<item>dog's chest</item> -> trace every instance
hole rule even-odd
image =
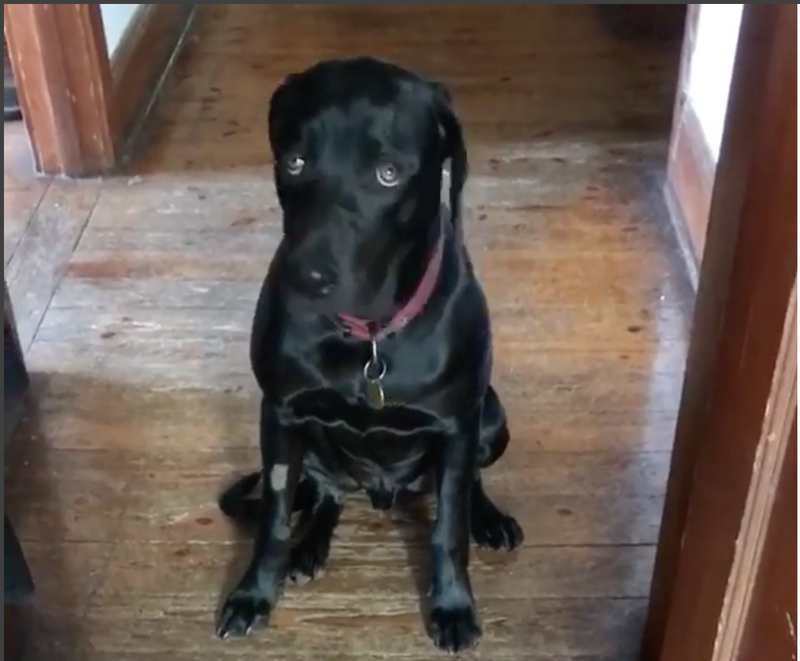
[[[318,389],[293,398],[291,404],[294,415],[293,427],[301,434],[307,444],[307,467],[346,490],[362,488],[375,493],[392,493],[417,478],[424,470],[441,433],[437,417],[418,408],[388,403],[383,409],[375,409],[363,401],[348,402],[340,393],[330,389]]]
[[[442,370],[445,357],[429,346],[423,346],[401,336],[395,336],[379,342],[373,348],[370,342],[360,341],[328,343],[315,348],[307,358],[317,369],[312,387],[334,390],[342,396],[350,406],[358,408],[365,407],[369,410],[410,406],[424,406],[437,386],[437,374]],[[381,393],[380,402],[376,401],[376,390]]]
[[[343,435],[364,438],[368,444],[386,444],[390,437],[406,437],[422,431],[436,432],[440,426],[435,414],[421,407],[401,403],[387,398],[386,404],[380,409],[370,405],[365,395],[358,393],[351,400],[338,391],[330,388],[320,388],[300,392],[291,397],[287,403],[291,413],[291,418],[298,424],[310,423],[341,430]]]
[[[392,338],[378,345],[377,358],[380,363],[376,371],[368,369],[373,357],[370,343],[359,341],[322,343],[303,352],[299,360],[295,357],[285,372],[293,377],[289,394],[285,401],[297,420],[314,420],[330,424],[342,425],[361,434],[373,434],[377,429],[404,430],[430,426],[435,417],[435,396],[439,387],[437,374],[440,369],[436,352]],[[377,404],[370,390],[378,386],[382,392],[382,401]]]
[[[291,380],[285,393],[286,422],[297,430],[309,444],[309,455],[319,464],[321,473],[340,476],[342,488],[355,485],[378,491],[416,479],[447,429],[441,403],[450,395],[453,381],[452,354],[445,352],[447,344],[437,343],[433,337],[401,333],[378,343],[375,356],[370,341],[344,340],[339,337],[302,346],[294,343],[283,372]],[[379,407],[369,395],[369,365],[376,356],[382,365],[378,372],[383,399]]]

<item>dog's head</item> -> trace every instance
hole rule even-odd
[[[461,126],[452,109],[449,94],[441,84],[429,82],[393,64],[370,58],[324,61],[303,72],[288,76],[274,93],[269,108],[269,139],[275,159],[275,182],[284,217],[285,274],[288,288],[328,310],[378,320],[390,314],[413,291],[440,236],[440,200],[444,161],[450,158],[450,216],[459,234],[460,198],[466,177],[467,161]]]

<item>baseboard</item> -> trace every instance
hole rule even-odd
[[[120,133],[119,137],[121,153],[128,152],[148,114],[165,76],[183,45],[196,10],[197,4],[143,4],[137,11],[114,54],[111,61],[114,103],[119,116]]]
[[[688,269],[695,279],[704,252],[716,166],[715,160],[708,146],[697,116],[690,103],[685,102],[679,110],[680,115],[675,123],[668,158],[665,197],[676,232],[681,242]]]
[[[675,232],[680,252],[693,289],[697,291],[700,264],[697,256],[688,230],[688,226],[674,188],[668,178],[663,187],[663,196],[668,215]]]

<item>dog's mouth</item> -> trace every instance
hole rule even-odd
[[[375,341],[402,330],[405,326],[421,313],[433,293],[440,274],[444,251],[444,236],[437,243],[414,287],[404,297],[403,301],[398,301],[398,291],[396,287],[384,287],[384,291],[373,292],[365,299],[355,299],[356,303],[348,297],[342,300],[341,292],[333,291],[331,296],[319,297],[311,303],[312,308],[316,308],[318,312],[331,316],[340,327],[345,335],[353,336],[359,339]]]

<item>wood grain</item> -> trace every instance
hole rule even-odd
[[[47,309],[48,305],[97,200],[99,189],[94,182],[81,185],[65,181],[51,184],[42,197],[30,219],[5,270],[11,299],[14,305],[18,332],[23,350],[29,346]]]
[[[421,656],[430,653],[428,639],[415,633],[422,624],[416,597],[399,601],[394,598],[383,599],[376,595],[369,600],[340,600],[334,603],[317,602],[309,608],[288,592],[282,606],[274,615],[274,623],[268,638],[259,647],[236,643],[219,646],[216,658],[249,659],[284,659],[301,649],[312,658],[357,658],[380,649],[384,658],[404,658],[409,655]],[[520,649],[537,649],[544,658],[555,656],[578,657],[594,654],[610,659],[632,654],[635,648],[627,641],[634,640],[643,615],[644,601],[633,599],[599,600],[540,600],[523,607],[514,600],[481,599],[485,635],[481,646],[496,659],[518,659]],[[118,653],[134,643],[143,652],[170,653],[177,648],[202,653],[210,646],[203,636],[214,616],[213,607],[203,608],[190,601],[177,605],[171,598],[132,620],[130,605],[107,606],[90,613],[89,622],[96,632],[92,645],[99,651]],[[126,636],[122,637],[115,632],[120,623],[131,623]],[[463,658],[485,658],[485,653],[463,655]],[[316,635],[308,636],[308,629],[316,629]]]
[[[775,488],[775,499],[757,573],[752,582],[753,592],[746,624],[742,632],[741,649],[742,658],[748,661],[755,661],[761,657],[765,645],[770,646],[769,658],[785,661],[792,661],[797,655],[797,639],[796,635],[797,617],[797,497],[797,415],[795,406],[793,425],[788,431],[789,444]]]

